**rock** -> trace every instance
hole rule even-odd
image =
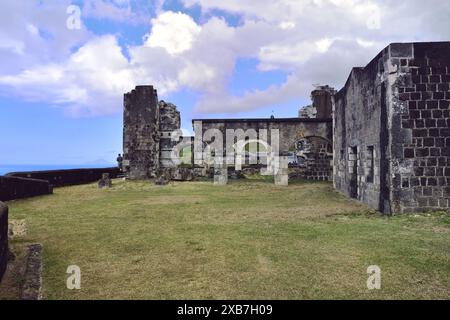
[[[236,180],[240,179],[244,179],[246,178],[242,171],[237,171],[233,170],[228,173],[228,177],[231,179]]]
[[[242,173],[245,175],[250,175],[248,176],[257,175],[261,173],[261,168],[253,167],[246,167],[248,168],[243,168]]]
[[[102,178],[98,183],[98,188],[102,189],[105,188],[110,188],[112,187],[112,183],[110,178],[109,173],[103,173]]]
[[[167,168],[163,168],[158,171],[157,176],[154,182],[156,186],[157,185],[161,185],[160,186],[169,184],[170,180],[171,182],[172,176],[171,169]]]
[[[172,175],[172,179],[176,181],[192,181],[194,178],[194,174],[192,169],[188,168],[177,168],[173,171]]]
[[[279,159],[279,167],[275,175],[274,174],[274,179],[275,185],[280,186],[288,186],[289,182],[288,161],[288,157],[286,156],[280,156]]]
[[[228,181],[228,167],[222,163],[219,163],[215,165],[214,170],[214,185],[226,185]]]
[[[208,172],[207,168],[203,167],[199,168],[198,167],[193,169],[193,173],[195,177],[208,177]]]

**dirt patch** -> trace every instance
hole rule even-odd
[[[434,233],[443,234],[450,233],[450,229],[449,228],[441,227],[433,227],[432,229]]]
[[[257,257],[258,265],[257,263],[258,269],[258,270],[264,274],[269,274],[273,272],[272,261],[267,257],[260,255],[258,255]]]
[[[20,220],[11,220],[9,221],[8,230],[8,236],[9,238],[22,237],[26,235],[27,233],[26,221],[24,219]]]

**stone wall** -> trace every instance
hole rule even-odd
[[[152,86],[137,86],[134,90],[124,95],[123,156],[123,169],[130,179],[144,179],[154,177],[159,168],[159,161],[160,151],[159,112],[157,92]]]
[[[0,202],[0,283],[6,270],[8,259],[8,207],[4,203]]]
[[[172,160],[171,155],[173,148],[178,142],[173,140],[174,131],[179,130],[181,121],[180,114],[175,105],[171,103],[167,103],[163,101],[159,101],[160,117],[160,123],[159,127],[160,139],[160,166],[167,168],[172,168],[176,166]]]
[[[41,180],[25,178],[18,177],[4,176],[0,176],[0,201],[7,201],[24,198],[32,197],[41,195],[52,194],[54,190],[47,180]]]
[[[334,97],[335,93],[336,93],[334,89],[328,86],[317,86],[316,90],[312,91],[311,96],[313,103],[312,107],[316,110],[315,118],[321,118],[323,119],[332,117],[332,106],[334,102]]]
[[[429,43],[397,44],[391,45],[391,64],[399,76],[392,84],[391,90],[394,96],[392,103],[392,151],[396,159],[393,165],[393,205],[396,212],[412,212],[445,209],[450,209],[450,56],[450,41],[442,43]]]
[[[446,209],[450,208],[450,132],[449,128],[450,76],[450,43],[411,43],[407,44],[391,44],[376,57],[364,68],[354,68],[344,88],[335,96],[334,117],[334,182],[337,189],[387,214]]]
[[[74,185],[88,184],[97,181],[101,179],[103,173],[109,173],[111,178],[116,178],[120,173],[119,167],[112,167],[110,168],[102,168],[80,169],[52,170],[44,171],[22,172],[9,173],[5,176],[10,177],[18,177],[35,179],[48,181],[53,187],[60,187]]]
[[[241,130],[248,134],[252,131],[257,134],[256,138],[261,138],[257,135],[265,128],[267,131],[267,139],[263,138],[271,145],[270,133],[272,129],[279,129],[279,152],[282,154],[302,152],[299,147],[300,142],[306,140],[311,142],[314,146],[313,151],[310,155],[309,161],[305,162],[308,167],[305,172],[309,173],[303,177],[318,180],[330,180],[332,171],[331,167],[332,155],[332,119],[309,119],[293,118],[275,119],[272,118],[268,119],[193,119],[194,128],[200,126],[203,134],[209,129],[216,129],[221,130],[224,147],[226,144],[226,129]],[[314,152],[321,150],[320,156]],[[327,152],[322,152],[324,145]]]
[[[386,129],[387,121],[381,117],[383,108],[382,95],[383,78],[378,76],[378,67],[379,59],[383,59],[383,55],[380,55],[365,68],[353,68],[344,88],[335,95],[334,118],[334,167],[334,186],[348,196],[359,200],[378,210],[383,210],[384,200],[380,189],[387,184],[385,180],[387,174],[386,167],[382,166],[382,157],[387,158],[387,154],[382,155],[381,150],[386,151],[388,142],[387,138],[381,135],[382,131]],[[369,171],[369,160],[372,167]]]

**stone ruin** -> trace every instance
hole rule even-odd
[[[102,189],[107,188],[111,188],[112,186],[112,179],[111,181],[109,173],[104,173],[103,172],[102,177],[98,183],[98,188]]]
[[[352,198],[357,199],[386,214],[420,212],[434,210],[449,210],[450,204],[450,42],[438,42],[434,43],[414,43],[390,44],[365,67],[353,69],[343,89],[335,95],[334,126],[334,187]]]
[[[300,109],[298,118],[234,119],[192,119],[196,137],[211,129],[220,131],[225,142],[227,129],[242,129],[245,139],[258,134],[263,129],[278,129],[280,139],[281,169],[275,176],[275,183],[285,186],[290,178],[332,181],[336,189],[353,198],[357,199],[386,214],[417,212],[432,210],[450,210],[450,42],[390,44],[365,67],[353,69],[344,87],[338,92],[328,86],[317,86],[311,95],[312,105]],[[173,162],[174,156],[171,150],[182,139],[181,135],[172,136],[180,127],[180,114],[172,103],[158,102],[156,90],[151,86],[139,86],[124,96],[124,170],[130,179],[145,179],[157,176],[161,169],[172,168],[170,175],[163,173],[164,181],[174,179],[184,180],[183,176],[208,175],[209,171],[216,184],[224,184],[233,171],[229,166],[220,164],[212,168],[209,164],[197,165],[191,160],[191,169],[182,173],[178,164]],[[264,165],[264,159],[260,159],[258,151],[258,166],[244,166],[243,171],[253,171]],[[193,155],[192,142],[195,138],[190,137],[186,139]]]

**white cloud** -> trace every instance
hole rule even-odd
[[[133,72],[129,68],[127,59],[123,56],[115,38],[109,35],[104,37],[94,38],[73,54],[64,64],[48,64],[25,70],[14,76],[0,76],[0,84],[10,86],[17,90],[17,93],[30,100],[43,100],[57,105],[60,104],[66,107],[69,113],[74,114],[82,113],[92,115],[114,113],[118,110],[110,104],[111,99],[119,98],[118,92],[124,92],[136,84],[133,80]],[[116,101],[115,105],[120,105],[120,101]]]
[[[295,22],[289,21],[284,21],[279,24],[279,26],[280,28],[286,30],[295,28],[296,25]]]
[[[325,38],[320,40],[319,40],[315,42],[315,44],[319,53],[324,53],[328,51],[334,40],[329,38]]]
[[[125,56],[117,40],[120,35],[95,36],[83,25],[81,30],[74,31],[65,28],[67,16],[65,8],[70,4],[69,0],[55,1],[45,0],[39,5],[30,1],[4,0],[0,12],[0,92],[19,95],[26,99],[51,103],[74,115],[100,115],[120,112],[122,108],[122,94],[138,84],[154,84],[161,97],[184,88],[195,90],[202,95],[196,106],[197,111],[207,113],[241,112],[279,104],[289,100],[308,97],[313,83],[330,84],[338,88],[343,85],[352,67],[366,64],[389,42],[427,40],[446,40],[450,35],[450,4],[437,0],[424,1],[410,0],[408,7],[395,0],[246,0],[182,0],[187,6],[200,5],[204,14],[199,23],[185,13],[162,10],[162,0],[153,1],[153,13],[137,10],[148,3],[124,0],[87,0],[83,6],[82,16],[123,22],[138,21],[149,24],[148,34],[142,44],[127,48],[129,55]],[[252,58],[258,61],[258,71],[263,77],[265,71],[280,70],[289,75],[284,83],[273,85],[264,90],[247,90],[241,97],[228,94],[228,85],[232,79],[236,61],[240,58]],[[240,25],[231,27],[223,18],[214,16],[214,8],[241,16]]]
[[[177,13],[169,11],[163,13],[156,18],[152,20],[152,25],[153,25],[151,33],[144,44],[150,47],[160,47],[166,49],[169,54],[176,55],[184,52],[192,48],[193,43],[198,35],[201,31],[201,27],[197,25],[191,17],[185,14],[179,12]]]
[[[67,15],[66,10],[70,4],[69,0],[54,1],[50,0],[37,1],[17,0],[5,0],[1,2],[0,17],[0,62],[0,75],[8,75],[16,74],[24,70],[48,63],[58,63],[67,59],[72,49],[86,42],[92,36],[83,25],[81,30],[70,30],[66,28]]]

